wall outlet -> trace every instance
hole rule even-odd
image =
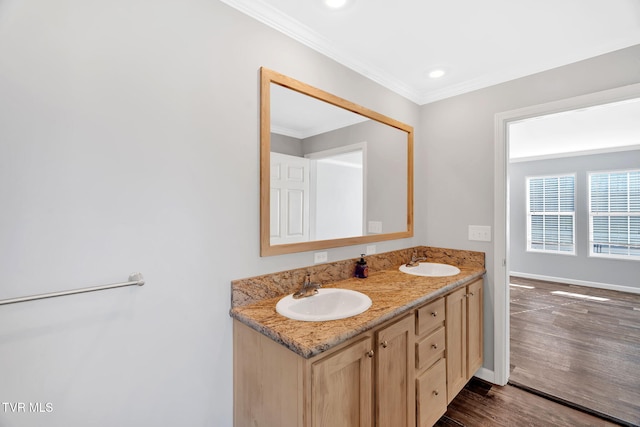
[[[369,233],[378,234],[382,233],[382,222],[380,221],[368,221],[368,228],[367,228]]]
[[[314,264],[326,262],[328,261],[328,254],[325,250],[325,252],[318,252],[314,253]]]
[[[366,248],[366,255],[369,255],[376,254],[376,245],[367,245]]]
[[[489,242],[492,240],[491,235],[491,226],[485,226],[469,225],[468,230],[468,239],[474,241],[484,241]]]

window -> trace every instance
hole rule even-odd
[[[567,254],[575,254],[575,175],[569,175],[534,177],[527,177],[527,251]]]
[[[597,257],[631,259],[640,260],[640,169],[630,171],[600,172],[589,174],[589,221],[590,255]]]

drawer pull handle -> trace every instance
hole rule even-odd
[[[438,390],[434,390],[433,393],[436,397],[437,396],[439,395],[439,391]]]
[[[383,348],[387,348],[388,347],[388,343],[386,340],[382,342],[381,345]]]
[[[437,311],[435,311],[431,313],[432,318],[433,317],[437,317]]]
[[[468,295],[468,296],[473,297],[474,295],[473,291],[472,293],[471,291]]]
[[[432,344],[432,349],[437,349],[438,347],[438,345],[436,344]]]
[[[375,351],[371,350],[365,354],[370,358],[373,358],[374,354],[374,352]]]

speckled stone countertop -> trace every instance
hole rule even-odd
[[[277,313],[275,307],[280,298],[298,288],[302,281],[297,279],[303,277],[309,269],[322,268],[317,266],[235,281],[232,282],[232,307],[229,313],[232,317],[267,336],[305,358],[310,358],[359,334],[367,331],[395,317],[399,316],[482,276],[485,272],[484,253],[425,247],[419,247],[368,257],[370,269],[368,278],[360,279],[351,277],[331,282],[323,281],[323,288],[340,288],[356,290],[369,296],[372,301],[371,307],[363,313],[346,319],[317,322],[306,322],[289,319]],[[420,256],[427,255],[427,261],[456,265],[461,271],[458,275],[446,277],[427,277],[410,275],[399,271],[398,268],[416,248]],[[283,278],[296,278],[288,281],[286,288],[295,283],[293,290],[289,289],[274,297],[268,291],[264,297],[234,299],[234,291],[243,290],[239,293],[246,297],[249,288],[255,288],[260,295],[265,293],[263,287],[269,287],[270,280],[282,286]],[[355,264],[355,260],[336,262],[341,266]],[[389,264],[380,260],[393,260]]]

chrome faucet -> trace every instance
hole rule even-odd
[[[415,267],[419,265],[419,261],[425,261],[426,259],[426,257],[417,257],[417,253],[415,250],[412,255],[411,261],[406,264],[407,267]]]
[[[308,297],[312,296],[318,293],[318,289],[322,286],[318,283],[311,282],[309,273],[305,278],[304,282],[301,288],[292,295],[293,298],[296,299]]]

